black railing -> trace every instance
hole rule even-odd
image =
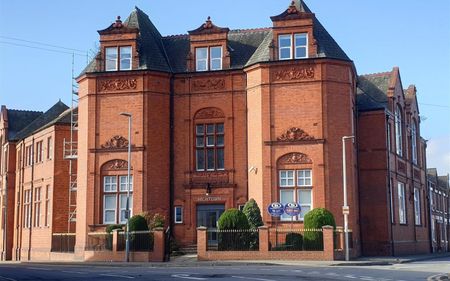
[[[154,235],[152,231],[134,231],[130,233],[130,252],[145,252],[152,251],[154,246]],[[118,235],[117,247],[117,251],[124,251],[126,244],[126,232],[119,232]]]
[[[51,250],[52,252],[69,253],[74,252],[75,242],[76,238],[75,233],[56,233],[52,234],[52,239]]]
[[[207,229],[207,250],[210,251],[259,251],[259,233],[258,229],[236,230],[227,230]]]
[[[91,232],[93,233],[88,233],[86,246],[86,250],[95,251],[112,251],[113,247],[113,235],[112,233],[100,232]]]

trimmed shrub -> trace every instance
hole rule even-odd
[[[220,217],[217,223],[218,225],[218,229],[221,230],[235,230],[250,229],[249,223],[246,216],[245,217],[244,213],[236,209],[232,208],[227,210],[220,216]]]
[[[135,231],[145,231],[149,230],[146,219],[143,216],[139,215],[135,215],[129,219],[129,230],[130,232]]]
[[[225,232],[218,232],[218,250],[223,251],[240,250],[249,249],[249,242],[250,238],[249,236],[250,232],[244,232],[250,228],[247,218],[244,213],[236,209],[228,209],[221,215],[218,221],[218,229]],[[243,232],[239,232],[239,230],[244,230]]]
[[[335,229],[336,225],[335,220],[333,214],[325,208],[315,208],[306,214],[304,218],[304,226],[305,230],[304,237],[304,250],[323,250],[323,233],[320,231],[307,231],[307,229],[322,229],[323,226],[328,225],[333,226]]]
[[[301,234],[297,233],[287,233],[286,236],[285,241],[286,239],[286,246],[288,250],[301,251],[303,247],[303,237]]]
[[[251,229],[259,229],[257,228],[264,225],[262,219],[261,212],[259,207],[254,199],[250,199],[245,205],[243,209],[243,212],[247,218],[250,228]],[[259,237],[258,232],[251,232],[253,233],[249,233],[249,237],[250,249],[255,249],[255,250],[259,248]]]
[[[105,230],[105,232],[107,232],[109,234],[113,232],[113,230],[119,229],[123,230],[124,225],[122,224],[111,224],[113,225],[108,225]]]
[[[134,233],[130,235],[130,248],[134,251],[148,251],[153,249],[154,238],[153,233]],[[147,224],[147,220],[143,216],[139,215],[135,215],[129,219],[129,232],[140,231],[148,231],[149,229]]]

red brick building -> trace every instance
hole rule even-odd
[[[430,209],[430,215],[432,250],[434,252],[446,252],[450,251],[450,194],[449,175],[443,176],[439,176],[436,168],[431,168],[427,170],[428,177],[428,181]]]
[[[276,221],[264,211],[271,202],[300,202],[302,213],[292,219],[296,227],[302,227],[304,215],[313,208],[325,207],[333,213],[339,226],[343,225],[342,142],[343,136],[356,136],[356,141],[346,140],[346,166],[350,228],[353,248],[352,255],[395,255],[429,251],[429,243],[425,177],[425,144],[420,136],[419,119],[415,87],[403,91],[398,70],[378,75],[358,76],[354,64],[304,3],[296,0],[283,13],[272,17],[273,27],[247,30],[233,30],[215,25],[210,18],[186,35],[162,36],[145,13],[136,8],[123,23],[119,17],[114,24],[100,31],[100,52],[79,76],[77,200],[75,257],[84,260],[88,233],[104,231],[107,225],[125,223],[127,169],[130,164],[132,179],[131,206],[133,215],[144,211],[163,214],[177,242],[181,245],[196,244],[197,226],[215,227],[217,219],[226,208],[241,208],[249,198],[254,198],[262,209],[264,223],[271,226]],[[132,114],[131,140],[128,139],[128,123],[122,112]],[[279,225],[291,224],[291,218],[281,217]],[[131,143],[131,164],[127,160],[127,146]],[[14,247],[26,254],[30,247]],[[22,207],[15,217],[24,216]],[[20,243],[39,243],[22,239]],[[25,236],[38,235],[25,231]],[[16,189],[22,184],[16,180]]]
[[[427,198],[425,141],[420,137],[420,119],[415,86],[411,85],[407,90],[403,89],[399,70],[396,66],[392,71],[388,72],[360,76],[358,83],[358,165],[359,175],[360,221],[363,255],[400,255],[429,252],[430,248],[429,228],[430,224],[427,212],[429,208]]]
[[[11,260],[49,259],[52,243],[52,238],[55,233],[75,232],[75,222],[69,222],[68,199],[69,191],[68,163],[63,156],[63,147],[64,139],[70,137],[70,110],[63,102],[58,102],[46,112],[39,112],[16,110],[9,110],[3,106],[1,112],[0,137],[2,141],[1,168],[1,184],[2,190],[0,200],[2,208],[0,214],[2,246],[2,260]]]

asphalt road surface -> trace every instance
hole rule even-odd
[[[118,264],[119,265],[88,265],[78,264],[68,265],[21,263],[0,264],[0,281],[41,280],[74,280],[78,281],[91,280],[109,280],[113,281],[120,280],[169,280],[186,281],[190,280],[245,281],[271,281],[294,280],[317,280],[326,281],[331,280],[402,281],[426,280],[431,277],[450,272],[450,258],[445,258],[427,261],[387,266],[280,266],[251,265],[219,266],[154,267]]]

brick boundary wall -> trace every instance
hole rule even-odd
[[[163,228],[155,228],[153,232],[154,234],[154,243],[153,250],[148,252],[130,252],[130,262],[163,262],[165,254],[165,236]],[[84,256],[84,261],[106,261],[119,262],[125,260],[125,251],[117,251],[118,240],[118,236],[117,231],[113,231],[113,240],[112,251],[85,251]]]
[[[269,251],[269,229],[267,226],[259,227],[259,251],[207,251],[207,227],[197,227],[197,240],[198,260],[202,261],[221,260],[335,260],[334,241],[333,236],[334,230],[332,226],[323,226],[324,251]]]

